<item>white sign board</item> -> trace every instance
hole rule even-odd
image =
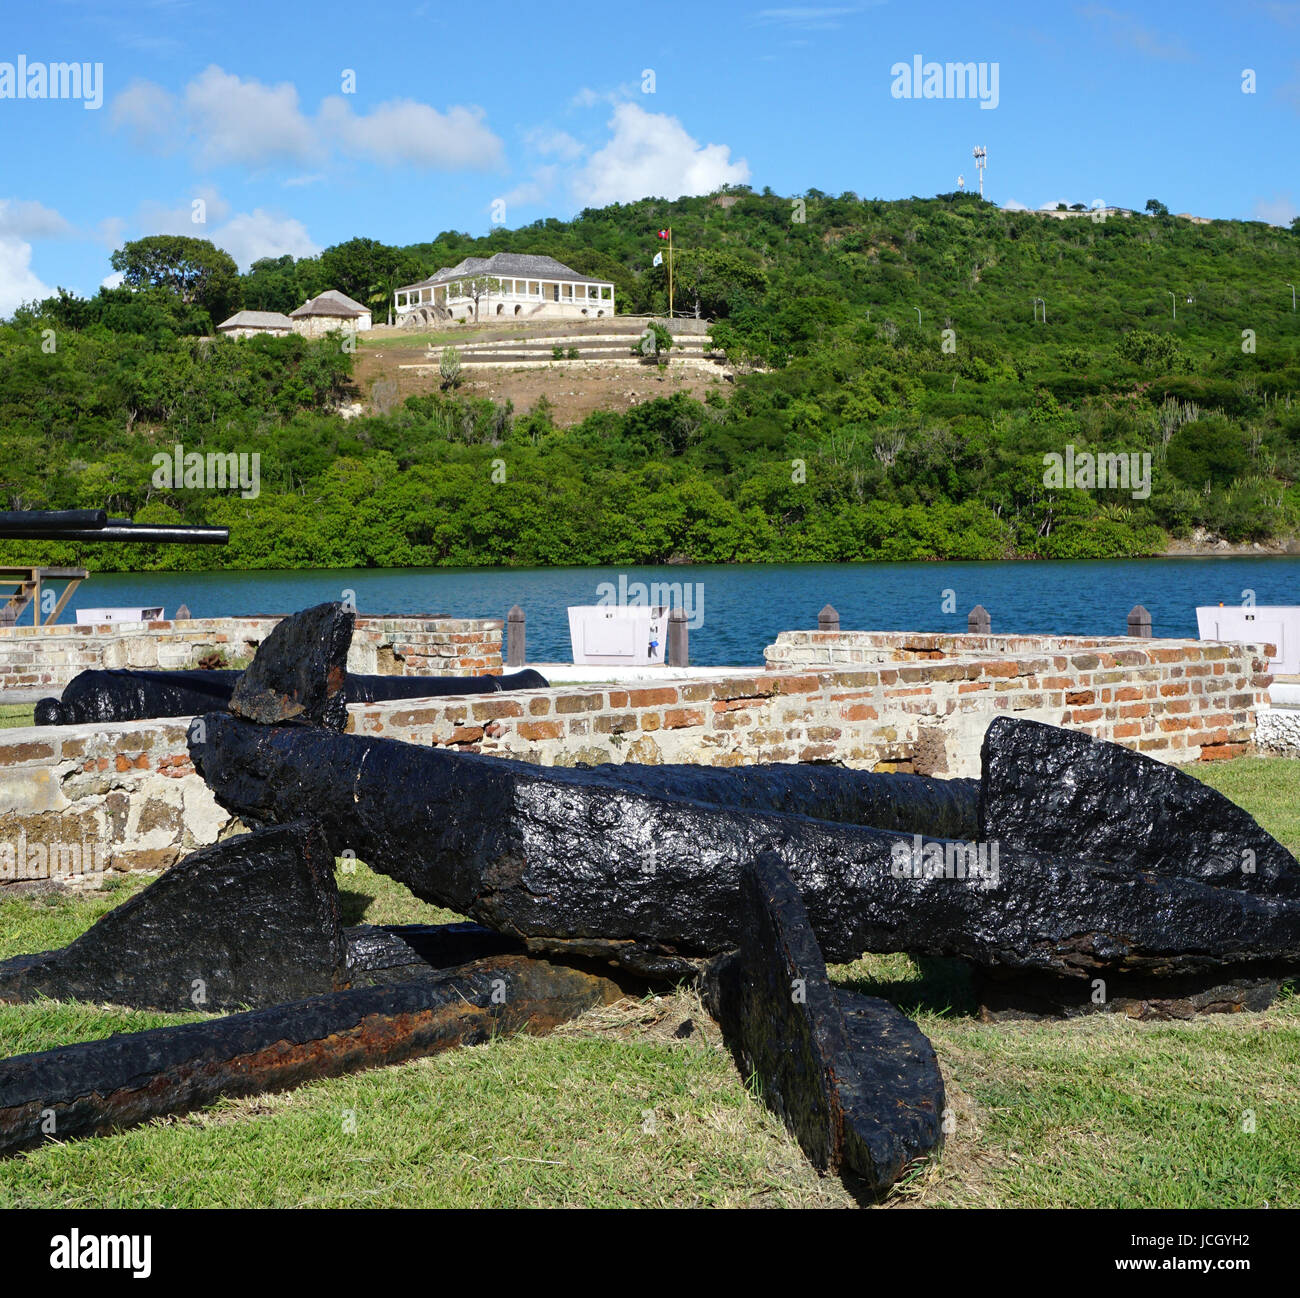
[[[1197,607],[1198,635],[1203,640],[1272,644],[1276,650],[1276,657],[1270,659],[1269,669],[1274,675],[1300,674],[1300,606],[1268,606],[1218,605]]]

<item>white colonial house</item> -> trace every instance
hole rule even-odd
[[[614,284],[582,275],[549,256],[500,252],[488,258],[470,257],[415,284],[395,290],[395,315],[399,325],[505,318],[593,318],[614,315]]]

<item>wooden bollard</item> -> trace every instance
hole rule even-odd
[[[1127,633],[1129,637],[1146,638],[1152,638],[1153,634],[1151,614],[1145,607],[1139,604],[1134,606],[1130,611],[1127,617]]]
[[[968,615],[968,633],[975,634],[991,634],[991,618],[989,612],[981,605],[977,604]]]
[[[682,607],[673,607],[669,613],[666,664],[676,667],[684,667],[689,665],[689,648],[687,615]]]
[[[818,631],[823,632],[837,632],[840,628],[840,620],[838,612],[828,602],[818,614]]]
[[[517,603],[507,613],[506,655],[506,666],[521,667],[526,663],[526,624],[525,613]]]

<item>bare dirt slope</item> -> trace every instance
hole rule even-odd
[[[458,391],[470,396],[487,396],[498,402],[511,401],[517,414],[528,411],[544,395],[553,406],[553,418],[559,427],[578,423],[596,410],[623,411],[636,404],[683,390],[700,400],[712,389],[730,384],[731,372],[724,366],[701,368],[699,363],[670,362],[665,370],[635,362],[629,346],[627,357],[614,364],[597,360],[559,360],[528,368],[466,368]],[[529,338],[571,336],[575,344],[616,327],[625,332],[636,332],[637,324],[615,317],[604,330],[585,324],[552,321],[530,326],[455,327],[444,331],[415,333],[379,327],[362,336],[353,373],[366,412],[381,412],[397,407],[409,396],[437,392],[440,386],[436,359],[427,370],[402,367],[428,364],[428,354],[450,344],[467,351],[477,344]]]

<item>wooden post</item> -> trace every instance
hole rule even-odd
[[[1146,638],[1152,638],[1153,634],[1151,615],[1145,607],[1139,604],[1134,606],[1127,616],[1127,633],[1129,637]]]
[[[506,658],[506,666],[521,667],[526,663],[526,624],[525,613],[517,603],[509,611],[507,617]]]
[[[840,619],[837,611],[828,602],[818,614],[818,632],[837,632],[840,628]]]
[[[989,612],[981,605],[977,604],[968,615],[968,634],[991,634],[991,618]]]
[[[669,612],[666,664],[676,667],[685,667],[689,665],[688,629],[687,616],[683,608],[675,606]]]

